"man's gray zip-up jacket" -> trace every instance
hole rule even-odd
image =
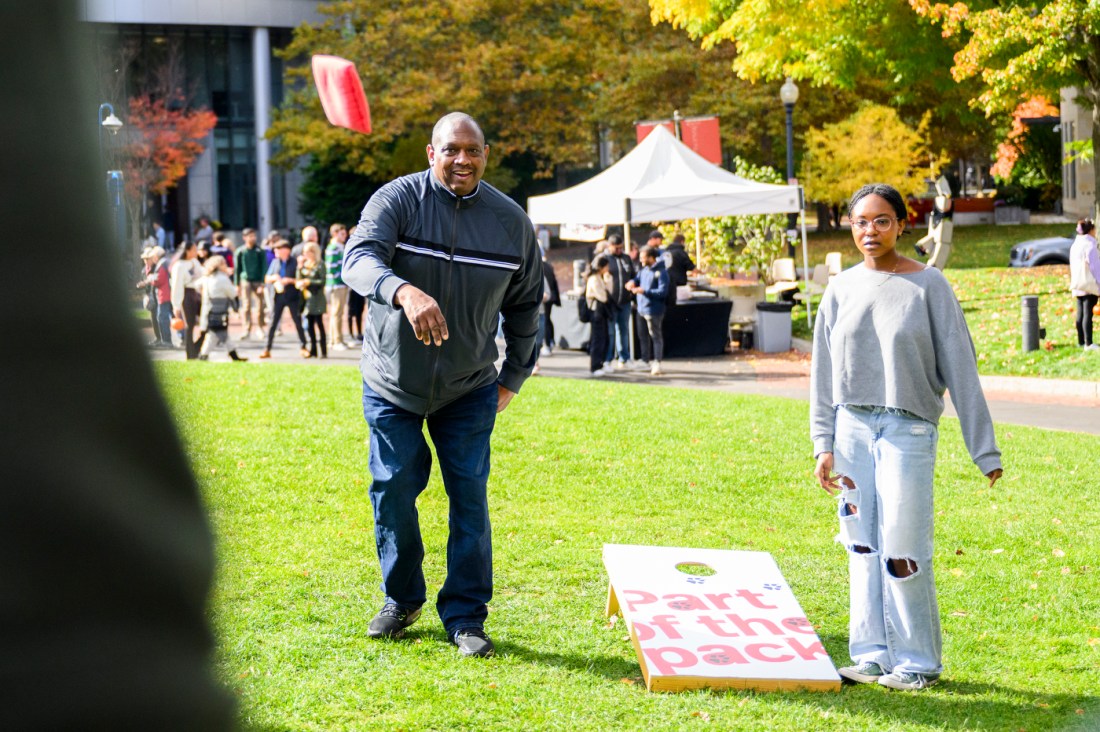
[[[543,282],[541,263],[535,233],[526,212],[501,192],[481,180],[474,192],[460,199],[440,183],[430,169],[396,179],[379,189],[364,207],[360,221],[346,247],[341,276],[348,285],[370,300],[360,369],[366,384],[388,401],[414,414],[429,414],[473,390],[497,381],[506,389],[517,392],[534,367]],[[435,298],[448,325],[449,337],[441,346],[427,345],[417,339],[402,309],[394,305],[395,292],[407,282]],[[503,315],[505,358],[499,377],[496,370],[498,314]]]

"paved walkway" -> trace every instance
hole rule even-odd
[[[652,377],[646,372],[621,371],[602,379],[608,382],[644,383],[809,400],[809,359],[807,342],[796,340],[794,351],[778,354],[768,354],[752,351],[702,358],[668,360],[663,362],[664,377]],[[1100,382],[983,376],[982,381],[995,422],[1088,433],[1100,436]],[[359,347],[330,352],[328,359],[302,359],[293,327],[284,319],[283,335],[276,338],[271,357],[259,363],[358,364]],[[540,359],[540,376],[568,378],[589,378],[587,353],[557,350],[552,356]],[[240,355],[255,361],[265,346],[259,339],[241,341],[238,326],[231,327]],[[183,350],[150,350],[155,360],[184,360]],[[216,361],[228,360],[224,353],[218,351],[211,357]],[[956,416],[949,398],[945,414]]]

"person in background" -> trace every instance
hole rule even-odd
[[[205,216],[201,216],[198,220],[198,224],[194,234],[193,241],[198,242],[204,241],[209,242],[213,239],[214,231],[209,218]]]
[[[605,369],[605,361],[609,336],[610,287],[609,258],[606,254],[598,254],[593,260],[586,275],[585,296],[590,314],[590,336],[589,340],[590,374],[595,377],[601,377],[613,373],[609,365]]]
[[[219,231],[214,233],[212,243],[209,248],[209,256],[221,256],[225,261],[227,271],[232,275],[235,269],[234,250],[230,245],[231,241],[227,235],[223,232]]]
[[[348,336],[351,341],[358,345],[362,344],[364,340],[362,326],[364,313],[367,306],[366,299],[352,288],[349,288],[348,296],[347,313]]]
[[[200,360],[208,360],[210,352],[215,346],[224,348],[232,361],[247,361],[239,355],[229,337],[229,309],[236,309],[234,304],[237,294],[237,290],[231,279],[227,264],[220,255],[212,255],[204,266],[204,275],[200,282],[202,297],[199,324],[204,334],[203,343],[199,357]]]
[[[542,334],[540,341],[540,352],[542,356],[552,355],[555,340],[555,336],[551,313],[552,307],[561,305],[560,292],[554,268],[547,258],[549,252],[545,249],[541,249],[544,284],[543,312],[541,317],[540,326]]]
[[[1086,351],[1100,350],[1100,345],[1093,342],[1093,311],[1100,297],[1100,256],[1095,235],[1095,225],[1091,219],[1080,219],[1076,229],[1077,235],[1069,251],[1071,291],[1076,300],[1076,314],[1075,321],[1078,345]]]
[[[850,683],[873,683],[899,690],[919,690],[936,683],[943,671],[941,631],[933,570],[933,487],[939,418],[944,410],[944,389],[949,390],[971,458],[992,487],[1002,475],[1001,456],[979,379],[974,348],[960,304],[941,271],[900,255],[896,244],[908,221],[905,201],[895,187],[869,183],[853,194],[848,207],[853,239],[864,261],[836,275],[826,290],[815,321],[810,392],[810,430],[816,462],[815,477],[827,494],[836,495],[840,530],[836,538],[847,550],[850,588],[849,652],[854,664],[837,670]]]
[[[276,258],[272,261],[264,280],[274,288],[274,299],[271,322],[268,332],[265,350],[260,355],[261,359],[271,358],[271,350],[284,310],[289,312],[300,343],[300,355],[304,358],[310,358],[299,308],[299,296],[296,288],[297,276],[297,262],[291,255],[291,244],[285,240],[280,240],[275,245]]]
[[[209,240],[199,240],[196,244],[196,260],[200,267],[203,266],[210,255],[210,248],[212,244]]]
[[[696,269],[696,265],[686,251],[685,246],[685,237],[681,234],[676,234],[664,254],[665,267],[669,277],[669,285],[668,304],[674,305],[677,298],[676,287],[688,285],[688,273]]]
[[[184,319],[183,341],[187,360],[198,358],[202,338],[196,339],[194,333],[197,326],[201,304],[201,295],[198,289],[200,279],[204,276],[203,269],[198,260],[198,245],[194,242],[185,242],[181,247],[179,257],[172,267],[170,280],[171,301],[175,317]]]
[[[153,235],[156,240],[156,245],[164,249],[167,244],[167,235],[163,226],[157,221],[153,221],[152,224]]]
[[[309,357],[318,357],[318,343],[320,343],[320,358],[327,358],[327,341],[324,320],[326,309],[325,293],[326,269],[322,257],[320,246],[314,242],[309,242],[304,246],[302,262],[297,271],[296,287],[300,291],[310,340]]]
[[[276,258],[275,250],[276,244],[284,238],[279,230],[273,229],[268,234],[261,244],[261,248],[264,250],[266,259],[265,272],[270,268],[271,264]],[[266,309],[268,313],[273,311],[275,294],[273,285],[265,282],[264,293]],[[277,329],[277,335],[282,335],[281,329]]]
[[[341,272],[345,246],[348,236],[347,227],[341,223],[333,223],[329,228],[330,240],[325,250],[324,264],[327,274],[325,292],[327,304],[329,335],[329,346],[335,351],[343,351],[348,348],[344,340],[344,318],[348,297],[348,288],[341,276]]]
[[[258,328],[258,333],[263,334],[266,326],[265,277],[268,266],[266,253],[258,246],[256,230],[246,227],[242,232],[243,246],[236,251],[237,267],[234,272],[243,313],[242,320],[245,327],[244,340],[251,338],[254,325]],[[257,317],[253,319],[253,299],[256,303]]]
[[[311,242],[320,245],[319,233],[317,228],[312,225],[307,225],[301,229],[301,238],[298,244],[293,246],[291,252],[291,257],[297,261],[302,255],[305,245]]]
[[[166,344],[170,346],[170,341],[166,338],[168,331],[162,335],[157,313],[157,303],[154,280],[154,271],[156,260],[152,254],[154,247],[150,246],[142,250],[140,257],[143,265],[141,278],[135,286],[143,291],[143,308],[148,310],[154,338],[148,345],[154,348],[162,347]]]
[[[654,247],[648,245],[640,251],[640,258],[643,268],[627,286],[630,291],[636,295],[638,312],[644,322],[651,346],[650,361],[650,372],[652,376],[659,376],[663,374],[661,363],[663,359],[663,320],[667,305],[668,291],[670,287],[668,275],[663,261]]]
[[[663,255],[664,235],[660,230],[654,229],[649,232],[645,246],[649,246],[653,248],[657,251],[659,256]],[[639,260],[640,258],[640,251],[639,253]]]
[[[153,261],[153,267],[150,278],[157,308],[157,318],[159,330],[162,340],[162,348],[174,348],[172,341],[172,332],[170,326],[172,315],[170,263],[165,250],[161,247],[157,246],[152,248],[150,256]]]
[[[633,308],[633,295],[625,285],[635,277],[637,270],[633,261],[626,255],[622,236],[613,233],[607,240],[608,247],[609,277],[608,325],[609,330],[607,351],[605,361],[609,368],[613,367],[620,370],[637,366],[636,362],[631,360],[630,322]],[[616,339],[618,343],[618,360],[616,360]]]

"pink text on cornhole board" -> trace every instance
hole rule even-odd
[[[839,678],[825,650],[769,554],[761,552],[748,552],[606,545],[605,560],[612,582],[609,597],[609,613],[620,608],[629,624],[647,685],[652,689],[695,688],[701,686],[752,688],[839,688]],[[714,570],[713,576],[688,576],[676,567],[685,564],[702,564]]]

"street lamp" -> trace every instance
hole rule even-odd
[[[123,175],[121,170],[107,170],[106,179],[106,189],[118,246],[120,255],[129,263],[129,259],[124,250],[124,237],[126,228],[123,203]],[[99,106],[98,116],[99,128],[99,147],[101,164],[106,164],[104,158],[103,131],[107,130],[113,138],[123,128],[124,124],[115,114],[113,107],[110,103],[104,103]]]
[[[793,132],[793,110],[800,94],[797,86],[789,76],[780,89],[780,98],[784,106],[786,114],[786,155],[787,181],[788,185],[792,184],[794,179]],[[794,257],[794,249],[790,232],[796,230],[796,216],[793,212],[788,217],[788,256]]]

